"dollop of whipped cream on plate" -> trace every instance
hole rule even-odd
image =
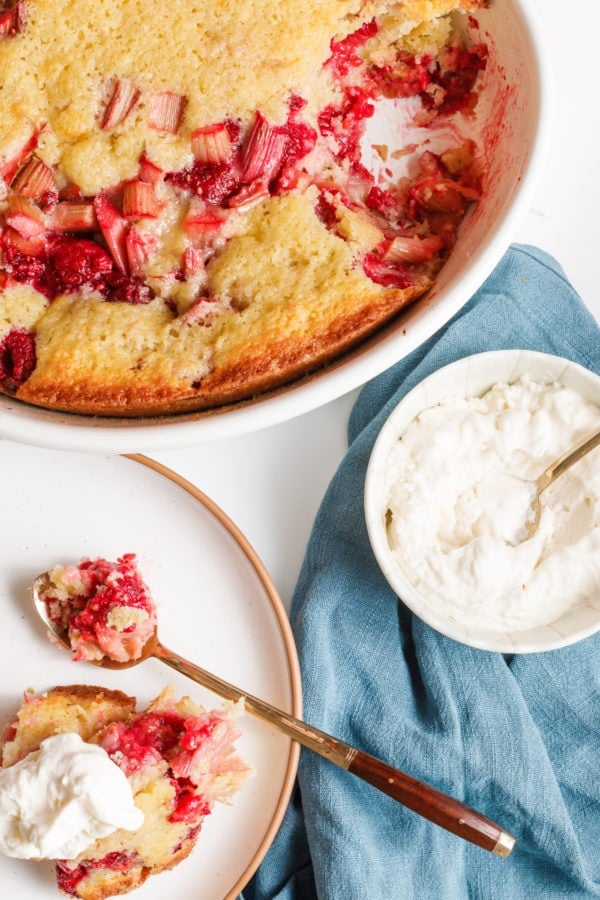
[[[74,859],[97,839],[111,834],[118,829],[136,830],[144,822],[143,812],[134,804],[132,791],[126,776],[101,747],[84,742],[79,735],[70,732],[53,735],[41,742],[40,748],[6,769],[0,769],[0,848],[6,855],[23,859]]]

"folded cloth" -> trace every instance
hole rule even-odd
[[[469,648],[439,634],[411,614],[388,587],[370,549],[363,513],[363,484],[370,451],[383,422],[405,393],[437,368],[474,352],[507,348],[535,349],[566,357],[600,373],[600,330],[553,258],[530,246],[513,245],[485,284],[448,325],[401,362],[365,386],[350,417],[348,451],[327,492],[316,519],[292,604],[291,617],[301,662],[306,720],[471,805],[517,837],[511,857],[503,860],[452,835],[395,802],[362,781],[303,748],[295,795],[272,847],[243,896],[247,900],[311,900],[388,900],[409,898],[451,900],[600,897],[600,634],[554,652],[509,656]]]

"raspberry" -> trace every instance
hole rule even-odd
[[[0,343],[0,384],[4,390],[13,393],[29,378],[36,365],[35,339],[33,334],[24,328],[16,328],[8,332]]]
[[[53,240],[49,246],[48,255],[49,266],[48,271],[52,286],[54,295],[74,291],[85,285],[93,286],[95,281],[113,271],[113,263],[111,258],[102,247],[90,240],[59,237]]]
[[[174,810],[169,817],[169,822],[185,822],[192,823],[197,821],[201,817],[208,816],[211,812],[210,805],[205,798],[194,792],[194,784],[187,778],[171,779],[175,789]]]
[[[48,274],[45,260],[41,257],[23,253],[14,247],[4,245],[3,253],[4,265],[6,270],[15,281],[28,284],[41,293],[48,297],[53,296],[53,292],[48,282]]]
[[[153,290],[136,276],[131,276],[111,271],[105,277],[98,280],[94,286],[104,297],[108,301],[116,301],[134,304],[145,304],[151,301],[154,296]]]
[[[238,189],[241,183],[240,171],[229,163],[221,163],[214,165],[196,162],[192,168],[168,174],[166,180],[181,189],[186,190],[214,205],[220,205],[233,193]]]
[[[403,289],[409,287],[413,283],[405,268],[401,263],[387,262],[383,261],[377,253],[372,251],[366,254],[363,261],[363,268],[365,273],[373,282],[389,288]]]

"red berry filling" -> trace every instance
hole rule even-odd
[[[340,106],[329,105],[321,113],[318,118],[319,129],[322,135],[332,137],[335,145],[334,154],[339,161],[348,160],[354,169],[358,171],[372,181],[372,177],[360,163],[361,155],[360,141],[364,132],[364,121],[373,115],[375,108],[371,97],[363,87],[353,86],[346,90],[344,99]]]
[[[54,295],[61,293],[78,290],[87,285],[91,287],[104,276],[113,271],[113,263],[111,258],[105,250],[96,243],[90,240],[60,237],[50,239],[47,250],[48,277]]]
[[[195,766],[202,760],[201,771],[218,772],[224,759],[224,769],[231,765],[227,760],[234,734],[229,725],[218,732],[217,728],[225,722],[222,712],[213,711],[194,717],[185,717],[171,710],[152,710],[137,717],[129,724],[113,723],[103,732],[100,744],[129,777],[163,760],[168,763],[168,776],[174,788],[173,808],[168,817],[169,822],[187,822],[193,824],[210,813],[212,808],[210,800],[202,794],[195,780]]]
[[[67,861],[57,861],[56,866],[56,876],[59,889],[69,895],[77,895],[77,889],[82,880],[88,876],[94,869],[107,869],[115,871],[127,871],[136,864],[136,855],[132,853],[120,852],[112,852],[99,859],[85,861],[74,866]]]
[[[230,120],[198,130],[191,136],[199,156],[191,168],[166,174],[166,180],[177,188],[195,195],[213,206],[240,207],[239,199],[245,200],[248,194],[248,185],[260,185],[264,195],[290,190],[294,187],[297,177],[296,169],[298,162],[309,154],[315,146],[317,135],[314,129],[300,117],[300,111],[306,104],[303,99],[293,95],[290,101],[290,111],[285,125],[273,126],[258,110],[253,124],[243,142],[240,138],[241,131],[240,124]],[[226,135],[228,139],[226,144],[224,137],[216,139],[216,135]]]
[[[131,724],[115,723],[104,732],[101,743],[103,747],[118,763],[128,776],[133,774],[163,758],[172,756],[179,744],[180,737],[184,729],[184,720],[177,713],[161,712],[149,712],[134,720]]]
[[[358,30],[339,41],[332,40],[330,45],[331,55],[326,64],[330,66],[337,80],[342,80],[351,70],[359,67],[363,64],[363,60],[357,51],[372,37],[378,33],[379,29],[376,20],[372,21],[361,26]]]
[[[476,101],[474,90],[476,80],[480,72],[486,68],[488,55],[487,46],[480,44],[465,48],[454,45],[447,48],[436,63],[431,78],[431,84],[438,86],[443,91],[437,100],[435,93],[422,92],[420,96],[425,106],[437,109],[438,113],[448,114],[472,108]]]
[[[169,821],[174,822],[183,822],[196,823],[198,819],[207,816],[211,811],[210,804],[203,797],[198,795],[195,791],[195,786],[191,780],[186,778],[171,779],[175,790],[174,809],[169,817]]]
[[[21,0],[16,0],[16,2],[9,2],[0,6],[0,40],[12,37],[21,32],[25,26],[26,16],[26,4]]]
[[[93,240],[55,234],[43,239],[38,246],[31,242],[26,244],[19,240],[6,229],[0,240],[3,250],[3,258],[6,271],[15,282],[28,284],[52,300],[61,294],[76,293],[86,289],[97,291],[107,300],[135,303],[148,303],[154,296],[154,291],[137,276],[125,274],[117,271],[111,257],[103,247]]]
[[[156,613],[154,601],[136,566],[135,554],[126,554],[114,563],[104,559],[85,560],[78,566],[57,566],[51,572],[47,583],[40,590],[40,595],[46,604],[49,618],[68,633],[75,660],[108,658],[121,662],[139,658],[146,643],[153,634],[156,626]]]
[[[35,368],[36,360],[35,337],[31,332],[25,329],[11,329],[0,342],[0,384],[5,391],[13,393],[27,380]]]

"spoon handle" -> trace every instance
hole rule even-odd
[[[508,857],[514,844],[514,838],[489,819],[457,800],[368,754],[245,692],[190,662],[157,642],[153,655],[170,667],[226,699],[235,702],[243,699],[247,711],[265,720],[292,739],[344,769],[351,772],[415,812],[464,839],[501,857]]]
[[[539,491],[543,490],[547,487],[557,478],[584,456],[600,444],[600,428],[599,428],[583,437],[579,442],[551,464],[542,474],[538,479]]]

